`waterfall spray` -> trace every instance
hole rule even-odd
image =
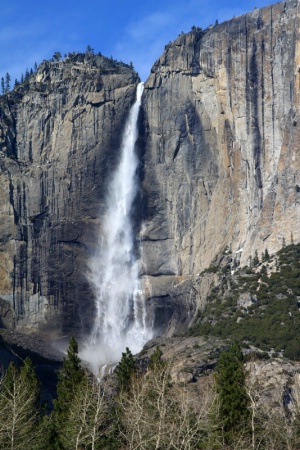
[[[146,341],[152,337],[151,333],[146,324],[146,311],[144,299],[142,292],[139,288],[138,271],[139,262],[134,253],[134,239],[130,214],[138,188],[136,175],[138,160],[135,151],[135,145],[138,135],[137,123],[144,83],[140,83],[137,88],[137,98],[130,111],[123,134],[121,149],[121,159],[110,183],[106,200],[107,207],[103,222],[102,233],[96,254],[90,261],[90,278],[95,291],[96,301],[96,315],[91,335],[81,355],[85,359],[91,362],[94,367],[114,362],[119,360],[127,345],[133,353],[140,351]]]

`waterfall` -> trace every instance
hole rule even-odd
[[[152,337],[146,323],[146,310],[143,294],[139,287],[138,270],[139,264],[134,251],[134,239],[131,218],[131,209],[137,193],[138,186],[136,174],[138,161],[135,151],[135,145],[138,135],[137,123],[144,83],[140,83],[137,88],[137,98],[130,111],[123,134],[121,148],[121,158],[118,166],[109,185],[106,201],[106,212],[102,220],[102,232],[97,247],[96,254],[90,261],[90,279],[95,292],[96,302],[96,308],[94,324],[89,340],[80,354],[82,358],[88,361],[95,367],[118,361],[127,346],[134,353],[141,350],[145,342]]]

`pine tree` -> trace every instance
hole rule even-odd
[[[269,254],[267,248],[265,250],[264,256],[264,260],[267,261],[269,260]]]
[[[216,387],[219,398],[219,418],[223,425],[225,440],[229,443],[233,441],[238,433],[247,429],[249,418],[248,402],[249,402],[245,387],[245,373],[243,363],[243,355],[240,347],[238,343],[234,342],[228,351],[222,352],[218,362],[216,376]]]
[[[58,51],[56,51],[53,55],[52,59],[54,60],[52,61],[59,61],[62,57],[61,53]]]
[[[255,251],[255,255],[253,259],[253,265],[256,266],[260,263],[259,262],[258,253],[256,249]]]
[[[162,357],[163,354],[161,349],[159,345],[154,352],[152,354],[150,358],[149,367],[150,370],[159,370],[164,368],[166,364]]]
[[[9,73],[7,71],[5,78],[5,93],[8,93],[10,90],[10,84],[11,78]]]
[[[54,427],[52,431],[52,441],[53,448],[61,448],[61,436],[62,428],[68,416],[71,403],[78,392],[79,387],[84,377],[84,372],[81,366],[81,362],[78,356],[78,345],[74,337],[71,337],[67,353],[67,358],[64,359],[63,365],[58,374],[57,393],[57,398],[54,402],[54,409],[52,413],[52,418]]]
[[[93,55],[94,55],[94,49],[89,45],[87,45],[86,50],[86,54]]]
[[[78,386],[83,379],[84,373],[82,368],[80,359],[78,356],[78,345],[74,337],[71,337],[68,348],[67,353],[67,357],[68,358],[64,359],[63,365],[59,373],[57,387],[57,399],[55,403],[55,409],[60,413],[64,414],[71,400],[72,400]]]
[[[5,92],[5,84],[3,76],[1,79],[1,88],[2,96]]]
[[[132,354],[129,348],[127,346],[126,352],[122,353],[122,357],[120,362],[116,368],[115,373],[117,377],[117,385],[118,391],[130,390],[132,378],[135,372],[135,362]]]

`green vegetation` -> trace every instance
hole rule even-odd
[[[132,354],[129,348],[127,346],[126,352],[122,353],[122,357],[120,362],[116,367],[115,371],[117,378],[117,387],[118,391],[130,390],[131,384],[132,379],[135,372],[135,362]]]
[[[100,51],[96,54],[93,48],[89,45],[87,45],[85,52],[75,51],[63,54],[59,51],[55,51],[50,59],[50,62],[55,63],[59,62],[64,58],[65,60],[69,60],[79,55],[85,55],[85,60],[92,68],[97,67],[104,71],[106,69],[101,66],[97,65],[96,57],[102,56]],[[30,87],[30,83],[31,77],[38,71],[38,66],[35,61],[34,66],[35,67],[30,69],[26,68],[25,72],[21,74],[19,79],[15,78],[13,86],[13,90],[19,86],[25,87],[25,90]],[[10,92],[12,88],[11,83],[11,76],[7,71],[5,77],[1,76],[1,96]],[[126,64],[121,61],[119,61],[111,56],[107,61],[111,61],[106,70],[117,69],[119,64],[129,67],[131,70],[135,71],[138,77],[138,74],[135,70],[132,62]]]
[[[300,360],[300,245],[292,244],[283,248],[271,259],[266,249],[263,256],[263,263],[259,264],[257,251],[253,259],[253,267],[241,269],[232,276],[228,271],[222,273],[223,277],[219,285],[214,288],[209,296],[207,306],[200,315],[197,324],[189,331],[189,335],[213,335],[225,338],[236,338],[241,341],[245,341],[267,351],[273,349],[277,352],[284,351],[284,356],[296,360]]]
[[[74,399],[77,397],[80,385],[84,377],[84,372],[81,367],[80,360],[78,356],[78,345],[73,336],[70,340],[69,346],[67,352],[67,358],[64,360],[63,365],[58,374],[57,393],[57,399],[54,400],[54,407],[49,425],[49,436],[48,438],[54,449],[59,449],[63,448],[64,437],[66,432],[64,425],[68,420],[69,412]]]
[[[54,61],[58,62],[62,57],[61,53],[59,51],[55,51],[52,57],[52,61]]]
[[[7,72],[4,80],[4,77],[1,78],[1,89],[2,95],[9,92],[10,90],[10,84],[11,78],[9,73]]]
[[[216,381],[216,389],[219,396],[219,413],[218,418],[221,422],[225,440],[228,444],[234,442],[239,434],[244,434],[247,429],[249,430],[249,398],[246,393],[245,382],[244,358],[239,344],[235,341],[231,346],[229,350],[221,353],[218,363],[215,377]]]
[[[64,364],[60,370],[57,391],[58,396],[51,413],[47,415],[46,410],[42,408],[39,395],[39,386],[30,360],[26,359],[19,370],[12,362],[2,378],[0,386],[0,448],[15,450],[19,449],[34,450],[46,449],[69,450],[124,450],[129,449],[160,450],[218,450],[255,449],[262,448],[266,450],[299,448],[299,402],[294,402],[294,420],[285,420],[286,411],[283,404],[274,410],[270,404],[259,401],[261,394],[258,387],[248,379],[240,346],[235,341],[228,350],[221,353],[214,377],[203,378],[201,383],[177,383],[172,381],[173,364],[163,358],[162,350],[158,346],[148,361],[147,367],[143,366],[137,371],[131,352],[127,347],[114,377],[100,382],[89,372],[81,367],[76,340],[72,337]],[[300,385],[298,377],[293,381],[294,399],[299,399]]]

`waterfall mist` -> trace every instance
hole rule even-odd
[[[136,258],[134,246],[134,240],[131,217],[131,211],[138,187],[136,173],[138,165],[138,161],[135,151],[135,145],[138,135],[137,123],[144,83],[140,83],[137,88],[137,98],[131,109],[125,125],[121,147],[121,158],[109,186],[106,201],[107,209],[102,221],[102,231],[99,241],[96,245],[96,251],[94,257],[90,261],[90,280],[94,288],[96,300],[96,314],[91,334],[80,355],[84,359],[89,362],[95,369],[102,365],[118,361],[127,346],[134,353],[141,350],[145,342],[152,337],[151,331],[147,328],[146,319],[146,309],[143,294],[139,287],[138,272],[140,262]]]

